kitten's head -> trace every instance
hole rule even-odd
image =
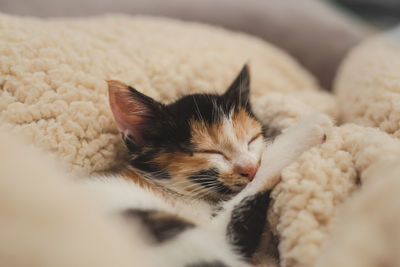
[[[254,178],[260,164],[264,143],[261,124],[256,120],[251,110],[249,99],[249,75],[247,65],[241,72],[224,94],[220,95],[212,94],[193,94],[185,96],[168,105],[164,105],[126,85],[117,81],[109,81],[109,93],[111,109],[131,155],[130,165],[141,172],[144,177],[148,178],[177,192],[194,197],[214,199],[224,199],[240,191]]]

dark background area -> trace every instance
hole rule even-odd
[[[337,4],[348,11],[348,12],[361,18],[378,27],[382,28],[386,28],[394,26],[400,22],[400,0],[331,0],[332,2]]]

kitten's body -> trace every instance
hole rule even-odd
[[[118,82],[110,82],[110,100],[114,115],[132,155],[129,169],[123,174],[113,177],[99,177],[85,181],[85,187],[97,200],[98,205],[107,212],[121,215],[131,230],[134,238],[143,240],[143,245],[149,247],[149,256],[160,266],[190,266],[194,267],[207,266],[221,267],[226,266],[248,266],[251,262],[251,257],[258,248],[265,225],[270,191],[279,180],[281,170],[296,159],[302,152],[322,142],[326,130],[330,125],[330,120],[322,115],[315,115],[302,121],[296,126],[276,138],[272,144],[266,145],[261,136],[262,127],[254,117],[248,100],[249,86],[248,70],[246,66],[224,95],[189,95],[166,107]]]

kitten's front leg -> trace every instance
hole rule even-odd
[[[261,166],[257,173],[253,183],[249,184],[250,189],[253,188],[257,191],[262,187],[269,189],[273,188],[279,181],[281,172],[284,168],[292,163],[304,152],[316,145],[321,144],[326,140],[329,129],[333,126],[332,122],[330,118],[323,114],[317,113],[305,117],[278,137],[272,144],[267,147],[263,154]]]
[[[320,114],[315,114],[306,117],[294,126],[290,128],[276,139],[272,144],[267,147],[263,154],[262,163],[254,179],[248,186],[232,199],[225,203],[222,210],[214,220],[215,226],[220,229],[224,228],[229,241],[245,258],[250,258],[257,248],[260,241],[266,220],[267,209],[270,201],[270,193],[272,189],[279,181],[282,170],[297,159],[303,152],[314,146],[324,142],[328,131],[332,124],[331,120],[327,116]]]

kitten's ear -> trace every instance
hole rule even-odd
[[[124,137],[129,137],[135,146],[141,147],[146,144],[153,133],[157,131],[161,122],[162,122],[164,114],[164,105],[143,94],[121,82],[113,80],[112,81],[108,81],[109,97],[110,106],[117,124],[120,130],[124,135]]]
[[[223,96],[224,100],[232,104],[244,107],[249,107],[250,80],[249,69],[247,65],[244,65],[244,66],[236,78],[226,91]]]

